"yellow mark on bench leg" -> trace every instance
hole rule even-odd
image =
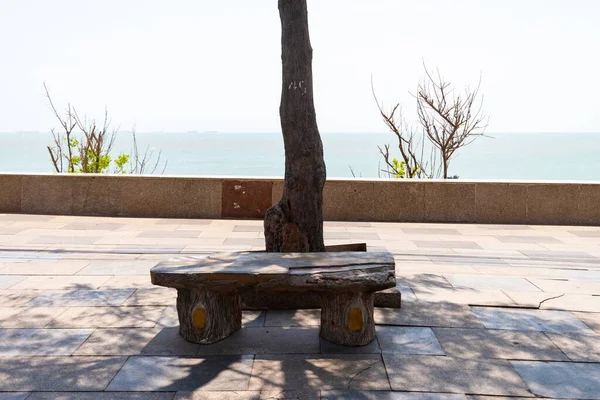
[[[206,310],[202,308],[197,308],[193,310],[192,317],[193,324],[195,328],[200,329],[201,329],[205,328],[206,320]]]
[[[363,313],[361,308],[355,307],[350,310],[348,318],[348,324],[347,322],[348,328],[349,330],[354,332],[361,331],[363,327]]]

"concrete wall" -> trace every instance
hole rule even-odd
[[[324,218],[330,220],[492,223],[505,224],[585,225],[600,225],[600,183],[518,182],[497,182],[446,180],[334,180],[327,181],[324,191]],[[192,218],[261,218],[268,207],[280,198],[284,182],[280,179],[263,179],[154,176],[23,174],[0,174],[0,213],[52,214],[73,215]]]

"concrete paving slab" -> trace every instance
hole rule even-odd
[[[141,288],[136,290],[123,304],[125,306],[171,306],[176,304],[177,295],[177,291],[171,288],[156,287],[152,288]]]
[[[536,310],[524,310],[495,308],[473,307],[471,309],[476,316],[482,321],[486,328],[491,329],[513,330],[526,331],[539,331],[559,333],[573,332],[580,333],[594,333],[587,326],[568,312],[564,311]]]
[[[26,304],[26,306],[36,307],[51,306],[85,307],[118,306],[122,304],[134,291],[133,289],[117,289],[95,290],[87,290],[47,290]]]
[[[228,355],[251,354],[315,354],[320,352],[319,341],[319,329],[316,327],[265,327],[263,328],[242,328],[227,338],[213,344],[200,346],[197,353],[199,355]]]
[[[513,366],[526,383],[532,392],[538,396],[547,397],[578,399],[600,399],[600,364],[582,363],[545,362],[525,361],[511,361]]]
[[[35,261],[24,263],[9,263],[0,269],[0,274],[7,275],[13,274],[16,275],[72,275],[74,274],[89,264],[89,261],[85,260],[60,260],[53,262],[39,262]]]
[[[42,328],[49,324],[53,320],[67,309],[63,307],[26,307],[16,308],[17,307],[9,309],[15,311],[15,313],[9,316],[4,316],[0,308],[0,328]]]
[[[397,284],[399,285],[413,287],[442,288],[452,289],[452,286],[450,283],[443,275],[437,274],[420,273],[418,274],[410,274],[397,277]],[[406,266],[400,263],[396,266],[402,269]]]
[[[404,354],[437,355],[445,355],[445,354],[431,328],[411,327],[377,326],[376,329],[377,339],[381,348],[382,353]]]
[[[600,334],[600,313],[592,313],[576,312],[571,313],[577,318],[583,322],[596,333]]]
[[[444,276],[455,288],[463,288],[479,290],[501,290],[524,291],[533,292],[540,291],[540,289],[526,279],[521,277],[501,277],[485,275],[448,274]]]
[[[600,296],[580,294],[565,294],[565,295],[547,300],[541,306],[542,309],[575,311],[581,312],[600,313]]]
[[[177,392],[174,400],[276,400],[282,399],[312,400],[320,400],[319,390],[281,390],[259,391],[203,391],[187,392]]]
[[[354,355],[324,355],[320,356],[296,355],[269,355],[256,356],[252,370],[249,387],[250,390],[304,389],[318,389],[322,390],[339,389],[378,390],[389,390],[390,388],[385,369],[380,355],[362,354]]]
[[[0,400],[24,400],[32,397],[29,397],[31,393],[27,392],[0,392]]]
[[[27,278],[25,277],[27,276],[13,275],[0,275],[0,289],[8,289],[17,284]]]
[[[568,334],[561,334],[545,333],[549,338],[568,356],[570,360],[577,362],[600,362],[600,335],[584,335],[572,333]]]
[[[104,390],[120,368],[125,363],[126,357],[0,357],[0,391],[99,391]]]
[[[0,290],[0,305],[3,307],[19,307],[24,305],[30,301],[35,297],[43,292],[40,290],[13,290],[9,289],[7,290]]]
[[[383,355],[392,390],[401,391],[463,393],[473,393],[493,395],[531,396],[529,390],[509,362],[502,360],[487,360],[475,361],[445,357],[417,356],[411,355],[385,354]]]
[[[160,329],[157,333],[141,350],[141,354],[145,355],[178,356],[192,356],[196,355],[200,346],[199,344],[186,341],[179,333],[179,327],[166,327]]]
[[[153,288],[155,287],[151,282],[147,275],[114,275],[107,281],[100,286],[100,289],[124,289]]]
[[[282,327],[305,326],[320,326],[320,309],[299,309],[297,310],[267,310],[266,315],[265,326],[270,327]]]
[[[172,400],[176,392],[160,392],[150,393],[128,392],[99,392],[33,392],[26,400]]]
[[[58,329],[0,329],[0,357],[13,356],[31,356],[70,355],[92,334],[93,330],[89,329],[74,330]]]
[[[141,328],[151,328],[155,326],[162,315],[164,311],[165,307],[152,307],[70,307],[50,323],[48,327],[53,328],[128,328],[134,327]]]
[[[11,287],[13,289],[17,289],[21,290],[26,289],[31,289],[46,290],[50,289],[55,290],[84,290],[82,289],[89,290],[97,289],[111,277],[109,276],[31,276],[27,276],[25,279]]]
[[[446,249],[459,248],[478,249],[482,249],[478,244],[474,242],[464,241],[447,241],[427,240],[429,241],[421,240],[413,240],[413,242],[417,247],[422,248],[441,248]]]
[[[161,330],[160,328],[150,328],[146,329],[138,328],[118,328],[114,329],[96,329],[77,349],[74,354],[77,356],[107,356],[118,355],[125,356],[142,354],[142,351],[148,344]]]
[[[78,275],[107,275],[111,276],[130,275],[142,275],[147,277],[148,281],[150,281],[150,269],[158,263],[151,261],[132,261],[114,261],[92,262],[78,272]]]
[[[514,301],[510,298],[501,290],[482,290],[467,288],[454,288],[450,289],[421,287],[412,288],[418,300],[426,302],[444,302],[477,306],[515,306]]]
[[[534,284],[545,292],[568,293],[579,294],[600,295],[600,282],[594,282],[579,280],[549,279],[538,279],[530,278],[529,280]]]
[[[375,323],[379,325],[401,325],[431,327],[454,327],[477,328],[483,328],[483,325],[474,313],[473,314],[468,306],[450,303],[430,303],[419,301],[410,303],[403,303],[401,309],[375,308],[374,315]]]
[[[130,357],[108,386],[107,391],[157,391],[191,391],[200,389],[209,390],[229,390],[234,391],[247,389],[252,367],[252,356],[237,356],[201,358],[156,357],[134,356]]]
[[[541,332],[504,331],[500,330],[475,329],[435,328],[434,332],[445,352],[450,356],[455,358],[478,359],[503,359],[536,360],[568,361],[568,359],[558,347]]]
[[[321,391],[321,399],[324,400],[466,400],[466,396],[462,394],[438,393],[399,392],[366,391],[356,391],[340,390],[338,391]]]

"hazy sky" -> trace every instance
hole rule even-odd
[[[169,131],[208,130],[247,132],[279,132],[280,68],[280,25],[276,0],[0,0],[0,131],[47,130],[56,125],[44,101],[42,83],[46,81],[58,104],[73,103],[81,113],[100,117],[105,105],[124,130],[136,123],[138,131]],[[379,96],[388,105],[401,101],[407,116],[414,116],[415,104],[409,93],[422,76],[422,60],[459,86],[476,83],[481,72],[486,111],[491,115],[489,132],[600,131],[600,0],[309,0],[309,22],[314,53],[313,68],[318,122],[321,132],[358,132],[385,131],[370,93],[370,77],[372,73]]]

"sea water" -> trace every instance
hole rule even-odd
[[[449,173],[465,179],[563,180],[577,180],[600,181],[600,133],[489,133],[489,137],[482,137],[457,152],[450,163]],[[147,148],[155,157],[160,153],[162,158],[156,172],[172,175],[284,176],[284,151],[281,133],[243,133],[199,132],[177,133],[157,132],[153,133],[137,133],[138,147],[142,153]],[[352,178],[352,170],[356,177],[370,178],[385,177],[381,172],[385,165],[377,147],[390,144],[391,154],[399,158],[396,137],[390,133],[322,133],[323,144],[328,177]],[[0,133],[0,172],[54,172],[46,146],[53,144],[51,133],[29,132],[14,133]],[[132,145],[132,134],[127,132],[118,132],[112,154],[130,153]]]

